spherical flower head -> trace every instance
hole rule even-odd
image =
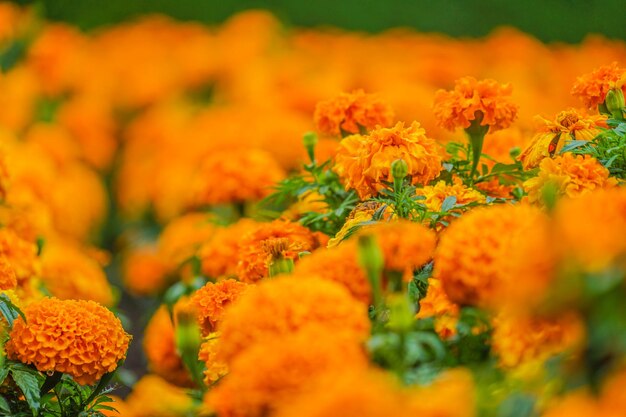
[[[340,284],[350,291],[353,296],[364,303],[369,304],[371,300],[371,287],[364,270],[359,264],[358,259],[358,249],[355,240],[349,240],[338,246],[330,248],[317,250],[299,260],[294,270],[294,274],[299,275],[315,275],[320,277]]]
[[[554,211],[555,238],[556,248],[560,256],[567,264],[588,272],[599,272],[614,265],[622,265],[622,260],[626,252],[626,242],[624,238],[626,231],[626,189],[622,187],[616,187],[605,190],[595,190],[574,199],[565,198],[558,201]]]
[[[248,288],[247,284],[231,279],[227,279],[216,283],[210,282],[195,292],[192,296],[191,301],[195,306],[200,327],[205,336],[215,331],[224,314],[226,308],[240,297]]]
[[[102,267],[97,260],[90,257],[84,249],[71,242],[53,240],[46,243],[41,256],[41,263],[42,267],[41,278],[46,287],[54,297],[61,299],[76,299],[91,300],[106,306],[112,306],[114,302],[113,292]]]
[[[6,349],[9,358],[34,366],[41,372],[57,371],[71,375],[80,385],[92,385],[104,375],[115,370],[119,362],[126,357],[126,353],[131,337],[125,333],[120,321],[108,309],[92,301],[76,300],[60,300],[53,298],[45,298],[27,305],[23,310],[26,322],[20,317],[14,323]]]
[[[247,218],[243,218],[236,222],[226,227],[217,228],[212,239],[204,243],[200,249],[198,255],[201,261],[203,274],[209,277],[216,279],[222,276],[236,276],[236,272],[238,261],[238,248],[241,238],[256,228],[260,223]]]
[[[442,339],[449,339],[457,334],[456,326],[460,314],[460,310],[458,305],[450,301],[442,286],[441,281],[437,279],[428,278],[428,288],[426,296],[419,301],[419,310],[416,316],[417,319],[423,319],[431,317],[435,317],[435,330]]]
[[[311,252],[323,245],[322,237],[318,234],[312,232],[307,228],[297,223],[284,220],[276,220],[272,222],[260,224],[241,239],[238,246],[238,262],[236,270],[239,280],[248,283],[254,283],[269,275],[269,266],[276,254],[272,252],[276,249],[282,248],[279,255],[285,259],[297,260],[299,253],[305,251]]]
[[[242,417],[260,417],[270,415],[280,406],[298,394],[307,392],[308,388],[319,377],[327,372],[345,372],[357,369],[364,369],[367,365],[367,358],[363,346],[357,341],[344,333],[338,333],[320,323],[316,325],[253,343],[249,348],[231,362],[229,373],[210,393],[208,400],[219,416]]]
[[[314,116],[314,121],[318,131],[323,134],[334,136],[341,136],[344,134],[354,134],[361,133],[363,129],[367,130],[371,130],[378,126],[388,127],[393,123],[394,113],[390,106],[376,94],[367,94],[362,90],[357,90],[351,93],[343,93],[331,99],[319,102],[316,106]]]
[[[279,408],[276,417],[288,417],[292,416],[307,417],[379,417],[384,416],[407,417],[411,415],[407,408],[405,393],[397,380],[389,374],[379,370],[371,369],[356,369],[342,372],[332,370],[324,375],[304,394],[296,397],[290,402]]]
[[[285,177],[285,172],[270,153],[262,150],[250,148],[232,149],[220,151],[214,151],[203,160],[197,173],[191,181],[192,197],[191,205],[196,207],[222,204],[237,203],[260,200],[272,192],[272,187]]]
[[[227,310],[220,327],[222,335],[220,342],[220,352],[229,364],[237,356],[256,343],[274,339],[279,340],[285,335],[298,331],[311,325],[324,325],[329,333],[347,333],[355,340],[363,341],[368,336],[370,327],[366,305],[354,299],[348,291],[339,284],[313,276],[286,276],[263,282],[245,292],[242,297]]]
[[[491,131],[507,128],[516,119],[518,106],[512,103],[509,97],[512,92],[512,86],[508,84],[499,84],[496,80],[489,79],[478,81],[473,77],[467,76],[455,81],[455,89],[451,91],[439,90],[435,94],[434,113],[439,125],[449,130],[454,130],[458,128],[467,129],[477,117],[477,113],[481,113],[483,118],[480,124],[482,126],[489,126]]]
[[[540,162],[538,175],[524,182],[523,186],[528,196],[528,201],[534,204],[543,205],[547,186],[552,188],[557,196],[577,197],[596,189],[611,188],[617,186],[617,180],[610,176],[610,172],[596,159],[589,155],[574,155],[570,153],[565,153],[552,159],[546,158]]]
[[[474,209],[457,220],[442,232],[434,259],[435,277],[441,280],[443,287],[451,301],[461,305],[473,305],[491,309],[514,308],[529,308],[544,297],[548,286],[552,279],[555,261],[549,231],[548,216],[538,208],[524,204],[494,206]]]
[[[557,354],[573,354],[575,349],[581,348],[585,337],[584,325],[578,316],[571,314],[565,314],[560,316],[547,318],[514,315],[510,314],[498,314],[493,321],[493,333],[492,346],[494,354],[498,357],[500,366],[507,368],[513,368],[536,361],[542,362]]]
[[[162,231],[158,241],[158,249],[159,255],[166,266],[169,272],[177,270],[181,264],[196,254],[202,244],[211,240],[215,232],[217,227],[213,222],[213,218],[209,215],[205,213],[190,213],[182,216],[171,221]]]
[[[123,263],[123,280],[126,289],[133,294],[143,296],[153,296],[164,290],[168,284],[167,270],[165,265],[159,256],[156,247],[146,246],[133,249],[125,255]]]
[[[388,128],[378,127],[367,136],[356,135],[348,136],[341,141],[336,155],[334,169],[339,176],[346,189],[355,189],[362,200],[376,195],[382,189],[386,187],[383,181],[393,182],[391,166],[394,161],[401,159],[406,162],[411,183],[425,185],[438,176],[442,168],[438,144],[432,139],[427,137],[424,130],[418,122],[414,122],[409,126],[405,128],[404,123],[400,122],[393,127]]]
[[[581,99],[586,107],[591,108],[595,108],[605,101],[608,91],[613,88],[620,88],[626,94],[626,69],[618,67],[617,61],[611,64],[603,66],[596,69],[590,73],[578,77],[571,91],[571,94]]]
[[[214,384],[223,377],[228,374],[228,367],[218,356],[219,332],[215,332],[208,335],[204,340],[200,347],[198,359],[205,364],[204,377],[204,384],[209,387]]]
[[[566,142],[572,140],[584,140],[588,141],[593,139],[601,132],[600,128],[606,127],[606,117],[602,115],[594,115],[590,116],[571,108],[558,114],[553,121],[537,116],[536,121],[538,125],[538,131],[532,141],[519,157],[525,169],[531,169],[537,167],[544,158],[552,158],[559,155]]]
[[[176,417],[189,414],[193,409],[194,405],[192,399],[184,389],[171,384],[164,379],[156,375],[149,374],[144,376],[133,386],[133,390],[126,399],[126,404],[131,411],[130,416],[135,417]]]
[[[193,385],[189,374],[177,350],[175,339],[175,330],[172,318],[166,306],[161,306],[154,314],[148,323],[144,331],[143,346],[150,371],[160,376],[177,385],[189,387]]]
[[[0,256],[0,290],[9,290],[15,288],[17,285],[17,279],[13,268],[8,260],[4,256]]]

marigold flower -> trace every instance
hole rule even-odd
[[[286,276],[263,282],[245,292],[239,300],[228,309],[221,324],[220,354],[230,363],[234,358],[256,343],[272,339],[280,340],[283,335],[295,332],[308,326],[323,324],[329,333],[349,333],[354,340],[364,340],[369,333],[370,325],[365,305],[354,299],[346,289],[339,284],[313,276]]]
[[[626,231],[626,190],[623,186],[605,190],[595,190],[575,199],[563,199],[558,201],[554,213],[554,228],[556,248],[561,257],[570,265],[591,272],[597,272],[616,264],[620,264],[626,251],[626,242],[624,238]]]
[[[366,304],[369,304],[371,299],[371,287],[365,272],[358,262],[358,249],[355,240],[350,240],[336,247],[316,250],[311,254],[300,259],[295,268],[294,274],[299,275],[315,275],[320,277],[340,284],[347,288],[354,297]]]
[[[435,277],[441,279],[443,287],[451,301],[463,305],[474,305],[490,308],[529,308],[543,297],[547,286],[551,280],[555,261],[549,233],[548,217],[538,208],[523,204],[494,206],[474,209],[454,222],[441,235],[434,259]]]
[[[13,268],[8,260],[4,256],[0,256],[0,290],[9,290],[15,288],[17,285],[17,279]]]
[[[53,296],[60,299],[74,299],[91,300],[109,307],[113,305],[114,301],[113,293],[106,276],[100,264],[85,253],[80,247],[68,242],[55,240],[46,242],[41,257],[42,270],[41,275],[42,281]]]
[[[9,186],[10,181],[10,177],[4,154],[0,154],[0,201],[5,200]]]
[[[112,401],[104,404],[111,407],[115,410],[105,410],[107,409],[98,410],[106,417],[117,417],[126,416],[130,417],[134,416],[134,415],[126,403],[123,399],[117,396],[113,395],[108,395]]]
[[[171,384],[158,376],[149,374],[144,376],[133,386],[133,390],[126,399],[126,404],[131,411],[130,416],[135,417],[178,417],[189,414],[194,407],[192,398],[187,393],[184,389]]]
[[[162,305],[154,314],[150,320],[144,331],[143,347],[148,363],[148,368],[156,374],[179,386],[193,386],[191,378],[177,350],[175,339],[175,330],[173,322],[169,312],[166,306]]]
[[[293,221],[299,220],[305,213],[310,212],[322,213],[328,210],[328,206],[323,197],[318,192],[309,191],[311,192],[306,192],[299,196],[297,201],[288,208],[282,213],[281,218]]]
[[[407,408],[410,416],[421,416],[434,417],[438,416],[455,417],[474,417],[476,408],[477,396],[471,372],[463,368],[457,368],[442,372],[431,384],[423,387],[417,386],[408,389],[408,404]]]
[[[208,400],[219,416],[240,417],[261,417],[270,414],[286,401],[301,393],[321,375],[328,371],[341,372],[357,369],[363,369],[368,365],[365,352],[359,341],[343,333],[335,331],[319,322],[305,329],[292,329],[293,333],[289,333],[256,342],[231,362],[229,374],[209,394]]]
[[[474,184],[474,187],[482,192],[486,195],[493,198],[502,198],[504,199],[511,198],[514,189],[514,185],[502,184],[498,178],[493,178],[488,181],[484,181],[480,182]]]
[[[377,194],[381,189],[385,188],[383,181],[392,182],[391,162],[402,158],[407,164],[411,183],[425,185],[438,176],[442,168],[438,144],[432,139],[427,137],[424,130],[418,122],[414,122],[408,127],[404,127],[404,123],[400,122],[393,127],[387,128],[379,127],[371,131],[368,136],[354,135],[346,137],[340,142],[335,161],[334,169],[347,189],[355,189],[362,200],[366,199]]]
[[[353,228],[362,223],[372,221],[374,216],[379,210],[383,210],[382,219],[389,220],[392,216],[392,210],[388,207],[383,208],[385,204],[374,201],[367,201],[359,204],[351,211],[339,232],[337,232],[335,236],[328,241],[328,247],[330,248],[335,247],[348,238],[350,233],[354,232]]]
[[[204,377],[204,382],[206,386],[210,387],[228,373],[228,367],[218,356],[218,347],[220,334],[217,332],[208,335],[205,339],[200,348],[198,359],[205,364]]]
[[[578,77],[571,91],[571,94],[581,99],[587,108],[594,108],[603,103],[609,90],[613,88],[621,88],[626,95],[626,69],[618,67],[617,61],[611,64],[603,66],[596,69],[590,73]]]
[[[165,227],[160,236],[158,242],[158,246],[159,254],[169,271],[175,271],[184,262],[196,254],[202,244],[212,239],[216,229],[216,225],[212,221],[212,217],[205,213],[189,213],[178,218],[172,221]]]
[[[41,372],[54,371],[65,373],[72,376],[79,384],[90,385],[96,382],[105,374],[115,370],[119,361],[125,358],[131,336],[125,333],[119,320],[106,308],[92,301],[78,300],[60,300],[53,298],[45,298],[27,305],[23,310],[26,322],[20,317],[14,323],[6,349],[9,358],[33,365]]]
[[[20,285],[31,278],[39,274],[41,268],[40,261],[37,255],[38,250],[37,245],[22,239],[12,230],[8,228],[0,228],[0,256],[4,257],[7,263],[11,265],[17,280]]]
[[[439,212],[445,199],[449,197],[456,197],[456,205],[466,205],[472,203],[478,203],[483,204],[486,202],[486,198],[483,194],[476,190],[463,185],[461,180],[457,178],[452,186],[443,181],[439,181],[433,185],[423,187],[416,190],[416,195],[425,196],[424,200],[418,201],[425,205],[428,210],[434,212]],[[449,222],[455,218],[452,214],[440,219],[444,221]],[[468,208],[456,208],[452,211],[460,214]],[[441,229],[444,225],[438,225],[437,230]]]
[[[465,129],[469,128],[472,121],[476,119],[476,113],[480,112],[483,116],[480,126],[490,126],[491,131],[507,128],[516,119],[518,107],[509,100],[512,90],[511,84],[499,84],[496,80],[488,79],[479,81],[472,77],[468,76],[455,81],[455,87],[453,91],[438,90],[435,95],[434,113],[439,125],[449,130],[454,130],[459,127]]]
[[[316,106],[314,116],[315,125],[320,133],[335,136],[339,136],[345,133],[350,134],[362,133],[362,129],[371,130],[378,126],[388,127],[393,123],[394,113],[390,106],[376,94],[367,94],[362,90],[357,90],[351,93],[343,93],[331,99],[319,102]]]
[[[567,110],[560,112],[553,121],[537,116],[536,120],[539,125],[538,132],[525,150],[520,154],[520,159],[525,169],[531,169],[537,167],[544,158],[552,158],[559,154],[567,141],[572,140],[584,140],[588,141],[594,139],[600,132],[600,127],[606,127],[605,121],[606,117],[602,115],[587,116],[582,114],[576,110],[571,108]]]
[[[435,329],[441,338],[447,339],[457,334],[456,327],[460,312],[459,306],[451,301],[443,289],[441,282],[439,279],[428,278],[428,290],[426,296],[419,301],[419,310],[415,318],[419,319],[435,317]]]
[[[552,318],[529,317],[507,314],[500,314],[493,319],[493,329],[492,348],[499,361],[500,365],[505,368],[514,368],[532,361],[542,362],[554,355],[568,352],[571,354],[573,349],[582,347],[585,332],[583,323],[577,315],[567,314]]]
[[[167,274],[167,269],[159,255],[156,247],[146,246],[141,248],[132,249],[124,257],[122,274],[125,287],[132,293],[136,295],[146,296],[155,295],[165,289],[169,282]]]
[[[260,223],[247,218],[243,218],[236,222],[226,227],[217,228],[212,239],[204,243],[198,253],[200,259],[202,264],[202,272],[207,276],[216,279],[222,276],[230,276],[235,277],[239,254],[238,249],[239,243],[243,236],[255,229]]]
[[[306,251],[310,252],[323,245],[322,236],[314,233],[302,225],[284,220],[277,220],[267,223],[261,223],[241,239],[238,246],[238,262],[236,270],[238,278],[243,282],[254,283],[269,275],[269,264],[272,260],[272,243],[278,239],[282,242],[280,246],[284,248],[280,255],[286,259],[297,260],[300,252]]]
[[[199,324],[202,331],[205,336],[215,331],[218,324],[221,320],[227,307],[241,296],[246,290],[248,286],[247,284],[230,279],[226,279],[217,283],[208,283],[193,294],[190,301],[195,305]]]
[[[199,169],[192,181],[192,189],[191,206],[200,206],[234,203],[259,200],[270,194],[273,186],[285,177],[285,172],[270,153],[257,149],[247,148],[243,149],[231,149],[213,152],[202,161]]]
[[[598,162],[598,160],[589,155],[576,155],[565,153],[553,159],[545,158],[540,164],[538,175],[524,182],[523,186],[528,195],[528,202],[543,205],[544,187],[554,187],[557,195],[562,196],[574,197],[582,195],[595,189],[610,188],[617,185],[617,180],[610,176],[608,169]]]

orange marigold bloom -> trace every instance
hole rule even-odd
[[[582,267],[585,271],[596,272],[621,262],[626,252],[626,241],[624,237],[626,233],[626,188],[617,187],[612,189],[602,190],[595,190],[575,199],[563,199],[558,202],[554,212],[554,221],[555,245],[561,257],[565,259],[568,265],[574,264],[578,268]]]
[[[199,206],[223,204],[260,200],[270,194],[274,185],[285,177],[285,172],[270,153],[259,149],[247,148],[243,149],[231,149],[220,151],[215,151],[210,154],[202,161],[199,169],[191,183],[192,195],[191,206]]]
[[[114,301],[112,289],[100,264],[89,256],[78,246],[68,242],[55,240],[47,242],[44,246],[41,257],[41,263],[42,267],[41,278],[46,287],[54,297],[61,299],[74,299],[91,300],[109,307],[113,305]]]
[[[229,363],[237,356],[256,343],[272,339],[280,340],[282,336],[292,333],[311,325],[324,325],[328,333],[349,333],[354,340],[363,341],[369,333],[370,326],[366,306],[353,298],[347,290],[339,284],[316,277],[308,276],[285,276],[263,282],[257,286],[246,291],[240,299],[228,309],[221,324],[220,330],[222,334],[220,352]]]
[[[154,314],[146,327],[144,332],[143,347],[148,363],[148,369],[158,375],[168,379],[168,381],[181,386],[192,386],[191,378],[178,353],[175,340],[175,330],[173,322],[169,312],[166,306],[162,305]]]
[[[380,417],[384,416],[405,417],[414,416],[407,408],[407,398],[406,394],[396,379],[391,375],[382,371],[373,369],[356,369],[340,372],[336,370],[331,370],[319,378],[312,388],[279,408],[276,417]]]
[[[119,417],[123,416],[128,417],[133,417],[134,415],[123,399],[117,396],[113,395],[108,395],[112,401],[110,402],[106,402],[105,405],[109,406],[115,409],[115,411],[109,410],[104,409],[100,410],[105,417]]]
[[[208,335],[204,340],[200,348],[198,359],[205,364],[204,377],[204,383],[209,387],[215,383],[227,374],[228,374],[228,367],[218,356],[218,347],[220,334],[217,332]]]
[[[195,292],[191,298],[191,302],[195,305],[198,319],[202,332],[206,335],[215,331],[224,314],[226,308],[240,297],[246,290],[248,286],[247,284],[230,279],[226,279],[217,283],[210,282]]]
[[[303,391],[321,375],[328,371],[341,372],[357,369],[364,369],[367,365],[367,357],[361,344],[353,338],[335,331],[318,322],[317,324],[300,330],[256,342],[232,361],[229,373],[208,396],[209,403],[221,417],[260,417],[270,415],[281,405]]]
[[[180,417],[188,414],[192,411],[194,406],[193,400],[184,389],[169,383],[161,377],[149,374],[144,376],[133,386],[133,390],[126,399],[126,404],[131,411],[130,417]]]
[[[238,249],[239,243],[243,236],[244,236],[260,224],[255,221],[247,218],[243,218],[236,222],[226,227],[221,227],[216,229],[214,237],[203,244],[198,254],[202,264],[202,272],[207,276],[216,279],[222,276],[236,276],[236,272],[239,254]]]
[[[170,272],[176,270],[184,262],[194,256],[202,244],[212,239],[216,229],[216,227],[211,216],[205,213],[189,213],[173,220],[163,229],[158,241],[158,245],[159,255],[167,267]]]
[[[9,186],[10,181],[10,177],[4,154],[0,154],[0,201],[5,200]]]
[[[507,128],[516,119],[518,107],[509,100],[513,87],[509,84],[503,85],[492,79],[478,81],[474,77],[468,76],[455,81],[455,87],[453,91],[438,90],[435,95],[434,113],[439,125],[449,130],[454,130],[459,127],[465,129],[469,128],[472,121],[476,119],[476,113],[480,112],[483,116],[481,126],[490,126],[491,131]]]
[[[527,317],[508,314],[500,314],[493,319],[493,327],[492,348],[502,367],[513,368],[534,361],[542,362],[555,355],[567,352],[571,354],[573,349],[582,347],[585,332],[584,325],[578,316],[567,314],[552,318]]]
[[[0,254],[12,267],[19,285],[39,274],[41,268],[40,261],[37,255],[38,250],[37,245],[22,239],[12,230],[8,228],[0,228]]]
[[[13,268],[8,260],[4,256],[0,256],[0,290],[9,290],[15,288],[17,285],[17,279]]]
[[[559,154],[567,141],[574,140],[584,140],[588,141],[594,139],[600,132],[600,128],[606,127],[606,116],[601,115],[587,116],[571,108],[567,110],[560,112],[553,121],[537,116],[536,120],[538,124],[538,132],[525,150],[520,154],[520,159],[525,169],[531,169],[537,167],[544,158],[552,158]]]
[[[316,106],[314,116],[315,125],[320,133],[335,136],[339,136],[345,133],[350,134],[362,133],[362,129],[371,130],[378,126],[388,127],[393,123],[394,113],[390,106],[376,94],[367,94],[362,90],[357,90],[351,93],[343,93],[331,99],[319,102]]]
[[[512,185],[502,184],[498,178],[493,178],[488,181],[479,182],[474,184],[474,187],[478,190],[482,191],[484,194],[493,198],[501,198],[505,199],[510,198],[515,187]]]
[[[429,278],[428,281],[429,286],[426,296],[420,300],[419,306],[419,310],[416,316],[417,319],[435,317],[435,329],[441,338],[447,339],[457,334],[456,326],[460,312],[459,306],[451,301],[443,289],[441,281],[437,279]]]
[[[321,236],[312,232],[307,228],[297,223],[284,220],[277,220],[267,223],[261,223],[241,239],[238,246],[238,262],[236,270],[238,278],[243,282],[254,283],[269,275],[269,264],[272,260],[272,242],[282,242],[280,246],[284,249],[281,254],[285,258],[297,260],[300,252],[307,251],[311,252],[322,245]]]
[[[408,389],[408,415],[413,416],[437,417],[441,416],[452,417],[474,417],[476,414],[476,407],[477,397],[471,372],[463,368],[457,368],[444,371],[429,385],[412,387]]]
[[[359,265],[357,244],[355,240],[350,240],[336,247],[316,250],[311,254],[303,257],[297,264],[294,271],[295,274],[312,275],[316,275],[320,277],[340,284],[347,288],[354,297],[364,303],[369,304],[371,299],[371,287],[367,277],[363,268]]]
[[[437,143],[432,139],[426,136],[425,131],[418,122],[413,122],[409,127],[405,127],[403,122],[399,122],[394,127],[388,128],[380,127],[370,132],[369,136],[352,135],[345,138],[340,142],[335,161],[334,169],[340,177],[346,188],[356,190],[362,200],[366,199],[377,194],[384,186],[383,181],[393,182],[391,164],[396,160],[401,159],[405,161],[408,167],[408,175],[411,179],[411,183],[425,185],[438,176],[442,168],[440,154]]]
[[[553,277],[554,259],[547,215],[538,208],[524,204],[516,205],[500,205],[475,209],[458,219],[442,232],[434,259],[435,270],[434,275],[441,280],[444,289],[451,300],[461,305],[474,305],[490,308],[529,308],[543,297],[547,286]]]
[[[461,179],[455,179],[455,183],[451,186],[444,181],[438,181],[436,184],[417,189],[415,193],[426,198],[418,202],[424,204],[429,211],[436,212],[440,211],[444,200],[449,197],[455,197],[457,205],[464,205],[472,203],[478,203],[482,204],[486,203],[486,198],[483,194],[476,190],[463,185]],[[466,207],[453,209],[453,211],[459,214],[469,209]],[[440,220],[448,222],[452,221],[456,217],[449,215]],[[438,224],[437,231],[444,227],[442,224]]]
[[[598,162],[598,160],[589,155],[575,155],[567,153],[558,156],[553,159],[547,158],[541,161],[538,175],[524,182],[523,186],[528,195],[529,203],[543,205],[543,199],[544,187],[555,187],[557,195],[562,196],[574,197],[582,195],[595,189],[610,188],[617,185],[617,180],[610,176],[608,169]]]
[[[90,385],[96,382],[105,374],[115,370],[119,361],[125,358],[131,336],[125,333],[120,321],[106,308],[92,301],[78,300],[60,300],[53,298],[45,298],[30,304],[23,309],[26,321],[20,317],[14,323],[6,349],[9,358],[33,365],[41,372],[54,371],[70,374],[81,385]]]
[[[166,267],[158,254],[156,247],[147,246],[133,249],[125,256],[123,264],[123,280],[126,288],[132,293],[136,295],[148,296],[155,295],[164,290],[169,283],[169,281]]]
[[[621,88],[626,95],[626,69],[618,67],[617,61],[611,64],[603,66],[596,69],[590,73],[578,77],[571,91],[571,94],[581,99],[588,108],[594,108],[603,103],[609,90],[613,88]]]

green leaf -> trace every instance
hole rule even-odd
[[[561,154],[572,150],[578,148],[587,144],[589,144],[589,141],[583,140],[569,140],[571,141],[567,141],[563,147],[560,152]]]
[[[442,205],[440,211],[442,212],[446,212],[452,209],[456,204],[457,200],[456,196],[447,196],[442,203]]]
[[[10,370],[13,380],[22,392],[32,412],[33,416],[36,416],[40,407],[40,391],[37,373],[25,366],[19,366],[20,364],[11,366]]]
[[[0,396],[0,415],[8,416],[12,416],[12,412],[8,403],[6,399],[2,396]]]

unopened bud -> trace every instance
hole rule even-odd
[[[312,132],[306,132],[303,137],[303,143],[311,162],[315,162],[315,148],[318,142],[318,138],[316,133]]]
[[[415,311],[414,307],[405,293],[394,293],[389,296],[387,302],[389,309],[389,317],[388,326],[392,331],[403,332],[410,330],[414,323]]]
[[[402,159],[398,159],[393,161],[391,165],[391,169],[394,180],[398,181],[402,181],[408,174],[408,166],[406,162]]]
[[[609,90],[606,96],[605,100],[605,104],[608,111],[612,116],[618,119],[622,119],[622,113],[625,106],[626,106],[623,91],[619,88],[614,88]]]

